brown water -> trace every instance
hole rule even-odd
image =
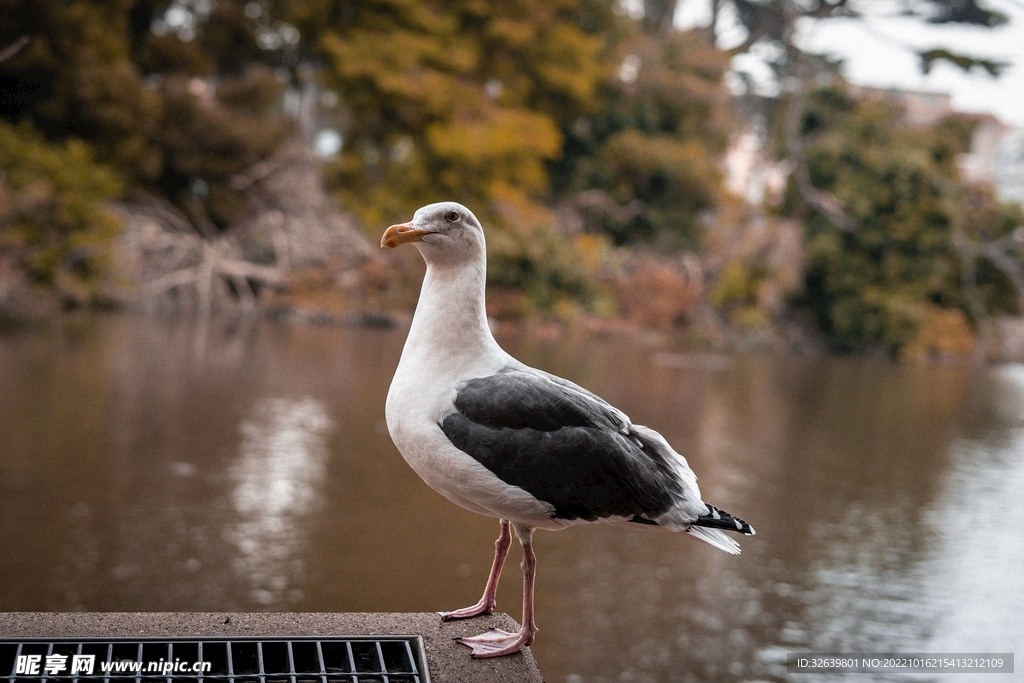
[[[785,673],[786,652],[1010,652],[1024,649],[1024,366],[983,369],[912,367],[860,359],[687,355],[619,341],[543,340],[524,334],[499,340],[520,359],[583,384],[666,436],[697,470],[705,498],[751,522],[759,532],[736,558],[688,538],[654,530],[592,526],[538,535],[537,658],[549,683],[607,681],[818,681],[826,678]],[[404,340],[404,330],[325,329],[249,321],[200,323],[114,316],[71,324],[61,331],[0,336],[0,610],[179,610],[424,611],[463,607],[478,599],[490,562],[498,522],[458,509],[427,488],[400,459],[383,426],[383,401]],[[521,595],[515,550],[499,590],[499,608],[518,617]],[[914,678],[967,682],[970,674]],[[1013,679],[1015,675],[984,675],[986,683]]]

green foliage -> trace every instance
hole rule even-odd
[[[725,264],[715,285],[707,297],[710,304],[728,315],[732,323],[742,328],[763,329],[770,326],[769,312],[765,310],[759,301],[758,293],[768,275],[763,265],[758,263],[747,263],[740,260],[732,260]]]
[[[836,195],[859,228],[853,232],[842,232],[820,215],[811,211],[806,220],[807,269],[804,302],[814,313],[820,325],[842,351],[883,350],[892,354],[911,342],[935,309],[965,308],[959,255],[953,244],[953,232],[963,219],[956,199],[965,191],[956,162],[957,154],[967,151],[965,125],[952,120],[929,129],[903,125],[899,109],[882,99],[852,100],[835,87],[817,91],[810,99],[805,129],[815,129],[814,143],[808,148],[807,161],[813,185]],[[787,209],[791,212],[801,207],[791,188]],[[1006,280],[996,284],[990,277],[988,284],[1005,296]]]
[[[956,204],[961,238],[973,246],[1001,242],[1005,245],[1000,249],[1013,264],[1024,264],[1024,240],[1021,235],[1024,224],[1024,206],[1018,203],[1008,204],[999,201],[991,187],[977,186],[966,186],[958,196]],[[994,313],[1023,314],[1024,292],[1008,283],[1006,272],[995,265],[988,254],[983,251],[975,261],[973,279],[978,299],[974,303],[980,304],[981,310],[974,310],[970,300],[964,308],[973,316],[985,316]],[[971,296],[973,292],[965,292],[965,296]],[[968,271],[971,263],[966,263]]]
[[[104,207],[105,202],[118,194],[121,188],[117,177],[108,169],[96,164],[87,145],[73,138],[61,144],[48,144],[26,124],[15,127],[0,120],[0,260],[4,266],[26,273],[37,284],[58,288],[65,298],[83,304],[94,294],[98,277],[103,273],[108,242],[119,226],[117,219]]]
[[[598,95],[590,109],[563,129],[566,140],[563,157],[553,164],[553,188],[557,196],[569,196],[592,187],[602,190],[622,206],[637,201],[643,209],[625,223],[603,215],[596,226],[611,236],[617,244],[657,239],[677,247],[699,247],[702,235],[699,215],[716,205],[722,177],[717,160],[726,147],[732,119],[723,77],[728,67],[728,56],[710,45],[700,31],[641,33],[639,25],[628,23],[604,56],[605,72]]]
[[[28,45],[0,66],[0,119],[30,122],[50,140],[77,138],[90,143],[98,158],[130,180],[130,186],[166,196],[200,223],[224,228],[237,213],[239,194],[230,187],[229,178],[273,152],[293,126],[279,111],[283,86],[274,71],[290,53],[279,33],[294,37],[295,29],[262,15],[250,18],[242,1],[198,3],[177,0],[0,0],[0,43],[5,45],[22,35],[30,36]],[[278,48],[260,48],[259,36],[276,29]]]
[[[715,158],[703,144],[693,139],[682,139],[669,135],[647,135],[633,128],[611,135],[602,147],[594,165],[596,185],[607,187],[612,197],[622,204],[635,200],[643,202],[645,208],[636,218],[623,224],[605,219],[604,230],[619,244],[640,240],[650,240],[660,235],[669,234],[675,237],[676,246],[698,247],[700,243],[700,227],[697,220],[699,213],[714,206],[721,177]]]
[[[756,305],[756,288],[759,274],[753,272],[745,265],[739,261],[734,260],[725,265],[716,285],[709,294],[709,302],[717,308],[724,309]]]
[[[615,14],[613,4],[602,0],[564,0],[423,2],[416,0],[370,0],[356,4],[325,0],[220,0],[210,3],[185,0],[0,0],[0,41],[30,35],[29,45],[0,67],[0,117],[29,121],[53,141],[75,136],[91,144],[100,159],[131,180],[129,186],[167,197],[205,230],[227,227],[243,208],[231,177],[270,154],[294,128],[282,112],[282,88],[318,80],[341,105],[329,113],[345,138],[342,153],[326,170],[329,182],[367,224],[380,225],[432,200],[455,199],[475,206],[485,219],[500,218],[499,205],[529,205],[597,186],[619,202],[643,201],[643,211],[625,226],[608,222],[604,228],[620,242],[672,233],[680,245],[699,243],[698,213],[714,205],[719,177],[714,155],[725,147],[723,74],[728,62],[696,33],[644,32],[641,24]],[[540,303],[552,298],[539,292],[553,285],[582,296],[573,276],[541,275],[536,262],[520,253],[501,262],[522,264],[521,281],[548,283],[530,286]],[[622,80],[619,69],[627,58],[641,61],[637,78]]]
[[[369,223],[378,224],[405,214],[426,202],[445,198],[487,207],[495,200],[541,199],[549,187],[545,163],[559,156],[562,140],[558,127],[590,101],[601,70],[595,58],[601,42],[581,28],[588,12],[585,3],[575,0],[508,2],[469,0],[441,3],[412,0],[376,0],[351,7],[320,41],[329,65],[323,81],[340,93],[347,123],[344,127],[346,144],[330,178],[349,205]]]
[[[13,120],[28,119],[49,138],[77,137],[94,143],[103,160],[117,166],[152,171],[159,162],[156,152],[147,146],[147,136],[153,130],[159,103],[154,94],[144,86],[131,59],[127,12],[132,2],[128,0],[106,2],[38,0],[0,0],[0,43],[6,45],[22,34],[30,37],[28,44],[10,59],[0,65],[0,116]]]
[[[501,218],[500,205],[524,205],[569,197],[583,190],[599,187],[619,203],[640,202],[643,210],[625,225],[606,220],[601,227],[619,243],[658,238],[674,247],[698,246],[701,236],[700,214],[716,205],[721,177],[716,157],[726,146],[730,124],[729,95],[722,82],[729,57],[713,48],[699,32],[662,31],[645,34],[640,24],[615,13],[613,3],[602,0],[540,0],[512,3],[489,0],[461,0],[446,3],[409,0],[370,0],[356,4],[309,0],[280,3],[274,12],[301,29],[305,46],[324,67],[319,82],[338,95],[340,105],[334,115],[346,143],[336,160],[326,168],[329,184],[367,225],[380,225],[405,216],[424,203],[450,198],[472,205],[486,221]],[[639,60],[636,78],[623,78],[621,68],[627,60]],[[523,279],[537,276],[521,257],[502,262],[523,264]]]
[[[286,119],[270,115],[280,99],[282,85],[267,68],[257,65],[236,77],[223,80],[216,89],[203,81],[171,74],[163,78],[160,88],[162,102],[160,124],[149,142],[161,152],[163,163],[159,174],[143,186],[163,194],[186,210],[197,223],[209,221],[218,228],[226,227],[239,214],[242,207],[240,193],[230,186],[232,177],[271,154],[285,138],[292,125]]]
[[[946,49],[933,49],[917,52],[921,62],[921,72],[928,75],[937,61],[949,63],[968,73],[978,65],[993,77],[999,76],[1010,63],[954,53]]]
[[[519,313],[539,312],[544,313],[560,312],[574,303],[592,311],[604,303],[604,295],[578,246],[551,228],[542,215],[531,220],[518,213],[513,221],[508,221],[506,211],[506,220],[498,223],[498,228],[488,234],[488,286],[493,289],[515,290],[526,297]]]
[[[943,24],[959,24],[979,26],[991,28],[1005,24],[1009,20],[1007,15],[998,11],[980,6],[978,0],[928,0],[926,6],[930,6],[931,11],[928,19],[930,23]],[[929,14],[927,9],[921,14]]]

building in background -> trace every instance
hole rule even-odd
[[[955,113],[974,121],[976,126],[970,152],[961,158],[960,164],[966,178],[972,182],[992,185],[1002,201],[1024,203],[1024,129],[1005,124],[993,115],[958,112],[952,108],[950,95],[945,93],[862,87],[851,85],[851,91],[858,96],[880,97],[894,101],[904,108],[907,123],[917,126],[929,126]],[[750,204],[775,203],[784,189],[790,169],[786,163],[772,160],[766,152],[764,126],[753,121],[735,136],[723,160],[727,188],[735,195],[745,198]]]
[[[866,96],[879,96],[898,102],[904,109],[907,122],[912,125],[932,125],[951,114],[958,114],[975,122],[976,127],[970,151],[959,161],[967,181],[992,185],[1002,201],[1024,203],[1024,130],[1004,123],[991,114],[974,114],[958,112],[952,108],[950,95],[946,93],[860,87],[855,87],[855,91]]]

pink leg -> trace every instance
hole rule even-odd
[[[518,633],[509,633],[499,629],[491,629],[484,633],[476,636],[458,639],[459,642],[470,647],[472,651],[471,655],[476,658],[495,657],[514,653],[533,642],[537,630],[534,618],[534,589],[536,570],[536,559],[532,546],[532,536],[533,530],[516,525],[515,530],[523,548],[523,608],[522,627]]]
[[[502,568],[511,544],[511,536],[509,522],[503,519],[500,523],[500,534],[495,543],[495,555],[483,595],[479,601],[473,606],[441,614],[442,621],[467,618],[490,613],[494,610],[496,602],[496,592]]]

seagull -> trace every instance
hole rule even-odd
[[[457,639],[477,658],[512,654],[533,643],[537,629],[534,616],[535,556],[531,540],[536,529],[558,530],[578,524],[599,522],[638,526],[654,526],[689,534],[728,553],[739,554],[739,545],[723,531],[754,535],[751,525],[701,500],[695,474],[657,431],[632,423],[624,413],[587,390],[567,380],[523,364],[504,351],[492,337],[485,310],[486,251],[483,227],[471,211],[457,202],[441,202],[418,209],[410,222],[391,226],[383,233],[381,247],[394,248],[410,242],[419,250],[427,266],[416,310],[386,401],[386,422],[392,439],[406,461],[429,486],[460,507],[501,521],[493,562],[482,597],[474,606],[441,614],[443,621],[469,618],[494,611],[496,590],[513,531],[522,545],[523,611],[521,628],[516,634],[493,628],[480,635]]]

